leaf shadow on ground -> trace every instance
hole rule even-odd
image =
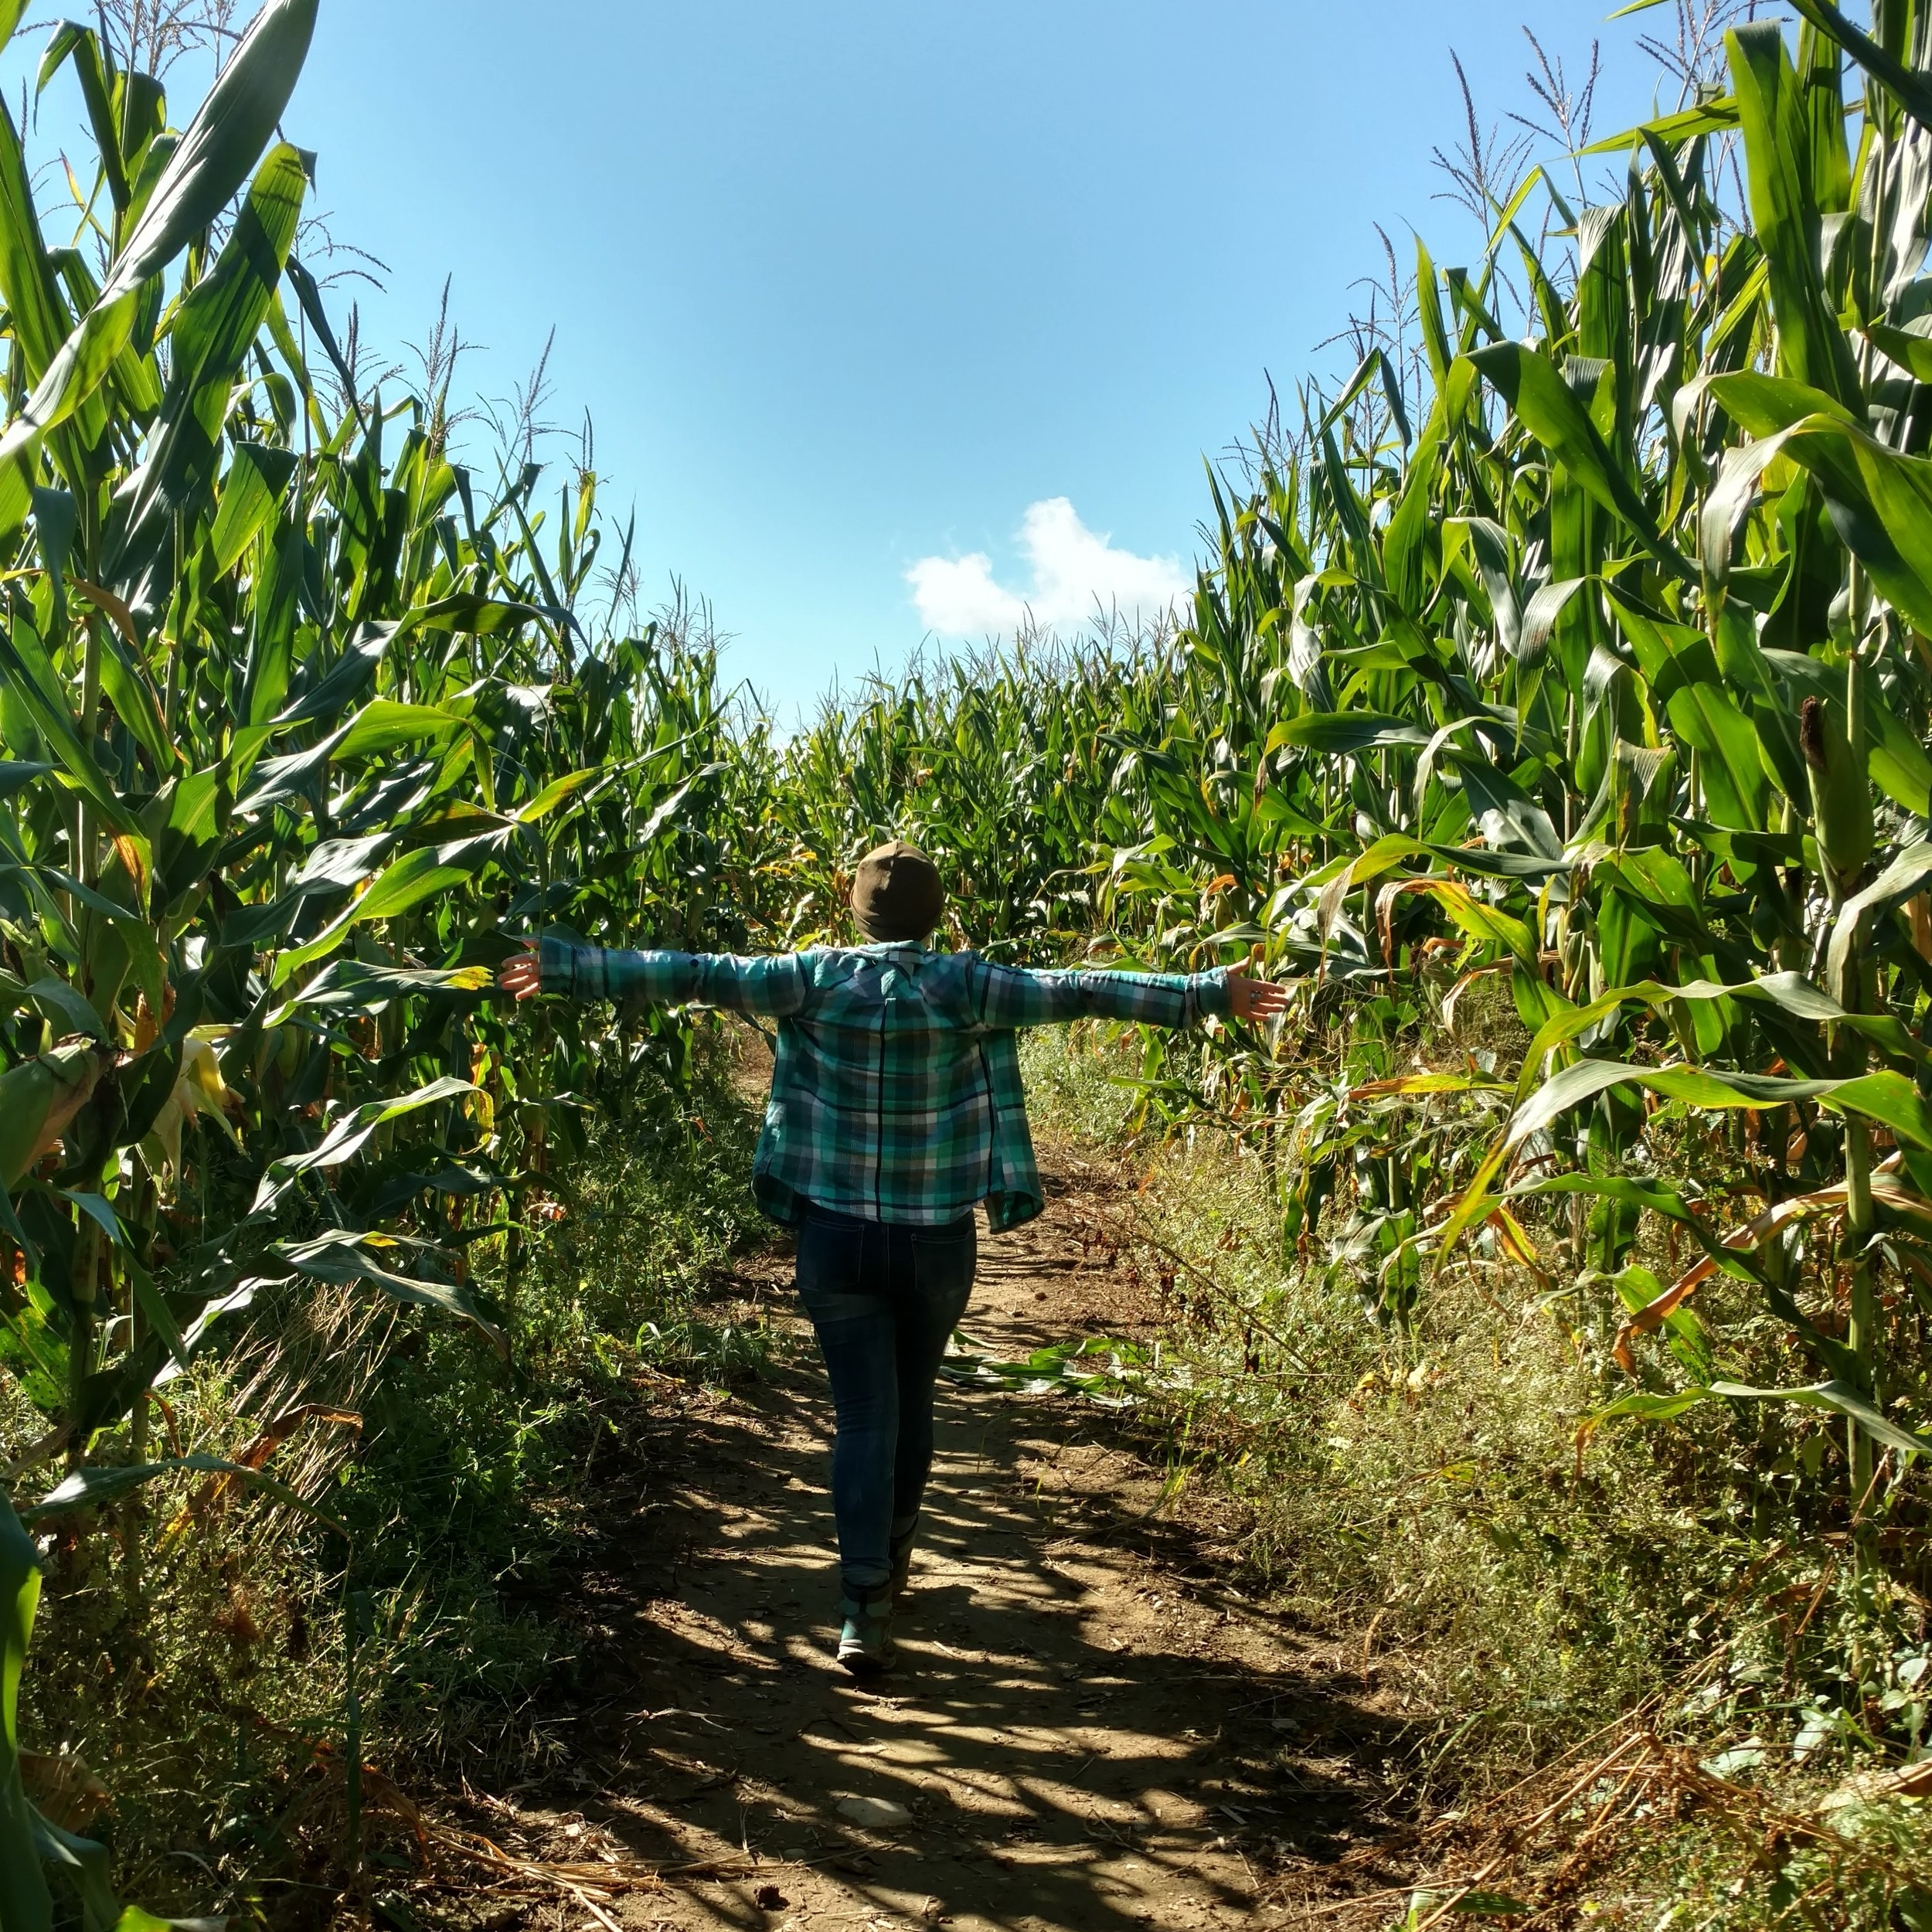
[[[1315,1641],[1213,1586],[1230,1571],[1229,1524],[1196,1509],[1161,1509],[1162,1474],[1139,1458],[1121,1420],[1087,1404],[941,1386],[937,1457],[896,1671],[875,1689],[837,1673],[828,1654],[834,1580],[826,1478],[829,1409],[808,1339],[796,1342],[766,1384],[650,1417],[601,1464],[597,1523],[577,1588],[549,1611],[585,1627],[577,1702],[544,1714],[555,1770],[502,1807],[538,1855],[581,1858],[587,1838],[631,1859],[712,1868],[620,1901],[623,1923],[682,1928],[947,1922],[968,1932],[1253,1923],[1279,1876],[1369,1852],[1388,1827],[1371,1770],[1395,1750],[1398,1727]],[[1017,1350],[1044,1333],[1033,1301],[1081,1231],[1076,1222],[990,1253],[973,1320]],[[777,1257],[727,1290],[789,1317]],[[887,1800],[906,1815],[880,1826],[839,1811],[850,1799]]]

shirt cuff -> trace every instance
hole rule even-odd
[[[1197,1006],[1200,1013],[1224,1018],[1230,1015],[1231,1003],[1228,977],[1225,968],[1217,968],[1195,976]]]
[[[576,991],[576,948],[566,941],[547,937],[540,939],[539,948],[540,990],[544,993],[573,995]]]

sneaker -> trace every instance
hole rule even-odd
[[[891,1634],[892,1597],[883,1591],[863,1600],[847,1595],[840,1605],[843,1621],[837,1652],[837,1662],[855,1677],[866,1678],[878,1675],[889,1668],[893,1657]]]

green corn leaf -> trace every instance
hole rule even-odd
[[[73,587],[101,607],[109,610],[115,621],[102,625],[100,659],[103,686],[121,719],[128,726],[159,773],[172,773],[181,756],[162,716],[161,696],[155,691],[146,661],[127,634],[133,630],[132,619],[125,606],[105,591],[76,579]],[[90,622],[100,625],[104,620],[96,616]]]
[[[104,1505],[164,1477],[182,1473],[226,1476],[347,1536],[348,1532],[338,1519],[267,1473],[209,1454],[199,1453],[145,1464],[108,1467],[87,1467],[73,1471],[24,1513],[28,1522],[45,1520]]]
[[[306,158],[292,146],[281,143],[264,159],[215,267],[185,298],[169,335],[172,366],[161,416],[142,464],[121,493],[123,526],[115,556],[118,570],[138,566],[160,541],[168,518],[198,502],[213,487],[234,380],[263,326],[297,230],[307,186]]]
[[[437,1308],[461,1318],[481,1331],[502,1353],[508,1351],[502,1332],[484,1315],[468,1287],[400,1275],[384,1267],[369,1250],[367,1241],[349,1230],[338,1230],[306,1242],[280,1244],[273,1252],[293,1269],[311,1278],[342,1286],[367,1282],[402,1302]]]
[[[1648,1420],[1672,1420],[1702,1403],[1715,1399],[1738,1401],[1773,1401],[1844,1415],[1879,1444],[1906,1455],[1932,1453],[1932,1438],[1913,1434],[1887,1420],[1866,1396],[1840,1380],[1794,1388],[1768,1389],[1719,1380],[1664,1396],[1637,1392],[1626,1396],[1590,1417],[1585,1427],[1591,1430],[1606,1421],[1621,1418]]]
[[[18,528],[28,515],[34,482],[33,461],[43,440],[92,396],[130,339],[142,284],[161,271],[222,211],[255,165],[288,99],[309,43],[318,0],[268,0],[233,54],[148,196],[142,213],[113,264],[97,301],[54,356],[22,411],[0,440],[0,532]]]
[[[277,503],[294,474],[298,460],[293,452],[244,442],[233,447],[210,539],[217,575],[225,575],[233,570],[274,516]]]
[[[1359,710],[1345,713],[1308,712],[1276,727],[1275,735],[1281,747],[1312,750],[1325,755],[1352,754],[1369,750],[1427,746],[1433,734],[1393,716]]]
[[[1932,627],[1932,461],[1896,454],[1860,428],[1833,400],[1804,384],[1751,372],[1712,378],[1703,386],[1715,401],[1759,440],[1733,474],[1748,480],[1784,454],[1814,472],[1832,505],[1838,534],[1866,566],[1880,592],[1921,628]]]
[[[1634,1083],[1665,1097],[1702,1110],[1759,1107],[1804,1099],[1824,1099],[1834,1090],[1832,1083],[1732,1072],[1719,1073],[1685,1064],[1655,1068],[1624,1067],[1619,1074],[1614,1064],[1586,1060],[1552,1078],[1531,1104],[1545,1124],[1576,1101],[1561,1099],[1551,1091],[1568,1077],[1573,1093],[1587,1096],[1620,1084]]]
[[[68,21],[57,27],[39,66],[35,90],[36,101],[63,62],[71,61],[95,139],[102,174],[116,211],[124,212],[130,204],[131,192],[122,157],[121,129],[110,97],[100,39],[94,30]]]
[[[1870,707],[1867,713],[1868,737],[1867,755],[1871,777],[1890,798],[1919,818],[1932,818],[1932,761],[1896,713],[1886,707]]]
[[[359,379],[343,355],[332,328],[319,287],[299,258],[291,255],[287,264],[287,276],[296,291],[301,312],[322,343],[352,406],[349,422],[358,425],[362,421],[360,405],[355,401]]]
[[[125,1270],[145,1320],[152,1332],[161,1336],[177,1367],[185,1372],[192,1366],[191,1355],[182,1331],[165,1296],[129,1247],[123,1245],[119,1264]]]
[[[1542,586],[1534,594],[1523,612],[1517,655],[1526,665],[1538,662],[1546,651],[1560,618],[1576,596],[1589,587],[1591,580],[1587,578],[1571,578]]]
[[[1922,892],[1932,879],[1932,842],[1920,842],[1901,853],[1876,880],[1844,904],[1833,927],[1828,952],[1828,975],[1834,985],[1842,985],[1852,950],[1859,944],[1873,916]]]
[[[220,773],[214,769],[170,779],[143,813],[142,822],[150,842],[156,879],[153,903],[161,907],[199,883],[205,877],[220,837],[223,799]]]
[[[1863,331],[1868,338],[1886,357],[1907,370],[1919,382],[1932,382],[1932,337],[1881,323],[1871,323]]]
[[[1821,278],[1818,264],[1821,213],[1813,196],[1805,94],[1781,29],[1767,22],[1732,29],[1725,36],[1747,163],[1747,183],[1754,231],[1764,250],[1778,335],[1780,362],[1785,373],[1849,405],[1860,394],[1856,370]]]
[[[0,1490],[0,1923],[9,1932],[53,1932],[53,1903],[40,1863],[31,1808],[26,1797],[20,1774],[18,1723],[19,1696],[42,1581],[36,1552],[5,1493]]]
[[[1637,1391],[1624,1396],[1586,1418],[1583,1430],[1590,1433],[1606,1422],[1622,1418],[1652,1422],[1674,1420],[1711,1398],[1713,1390],[1702,1386],[1670,1395]]]
[[[92,396],[128,342],[135,318],[138,290],[100,304],[85,317],[60,349],[25,405],[0,439],[0,534],[19,529],[29,513],[36,483],[36,461],[43,442]]]
[[[399,624],[388,623],[362,624],[335,662],[302,697],[277,714],[273,721],[278,728],[311,722],[333,722],[353,702],[375,675],[376,668],[401,631]]]
[[[1449,379],[1450,387],[1440,394],[1426,423],[1420,442],[1412,455],[1401,494],[1383,539],[1383,574],[1391,594],[1405,610],[1418,611],[1423,600],[1422,564],[1434,483],[1451,419],[1458,417],[1475,375],[1474,366],[1464,361],[1456,365],[1458,373]]]
[[[1570,1109],[1615,1087],[1633,1084],[1701,1110],[1753,1109],[1806,1100],[1875,1119],[1913,1146],[1932,1148],[1932,1112],[1912,1082],[1889,1070],[1847,1079],[1806,1080],[1735,1072],[1719,1073],[1682,1064],[1654,1068],[1583,1058],[1551,1077],[1515,1111],[1504,1138],[1505,1155]]]
[[[1925,1050],[1891,1015],[1852,1015],[1795,975],[1780,975],[1730,986],[1697,981],[1674,987],[1653,981],[1612,991],[1585,1006],[1562,1009],[1541,1024],[1526,1054],[1510,1120],[1481,1162],[1449,1216],[1434,1236],[1442,1253],[1482,1213],[1495,1179],[1523,1141],[1572,1108],[1618,1086],[1635,1085],[1703,1110],[1759,1108],[1810,1099],[1838,1111],[1858,1114],[1888,1127],[1907,1146],[1932,1148],[1932,1112],[1912,1080],[1889,1070],[1852,1078],[1803,1080],[1682,1066],[1656,1068],[1583,1058],[1546,1077],[1545,1063],[1553,1053],[1628,1002],[1660,1006],[1672,1001],[1766,1001],[1798,1019],[1852,1028],[1903,1057],[1923,1058]]]
[[[1645,123],[1590,145],[1580,151],[1580,158],[1626,151],[1651,141],[1671,147],[1736,128],[1740,121],[1736,100],[1727,96]]]
[[[1514,1185],[1505,1190],[1505,1199],[1580,1196],[1611,1200],[1655,1213],[1685,1229],[1697,1240],[1707,1257],[1723,1271],[1743,1281],[1760,1281],[1763,1271],[1748,1253],[1725,1246],[1713,1229],[1707,1215],[1696,1212],[1702,1197],[1696,1202],[1679,1188],[1661,1181],[1639,1180],[1624,1176],[1574,1174],[1547,1177]]]
[[[403,621],[404,631],[440,630],[481,636],[509,635],[532,624],[543,623],[559,634],[574,626],[568,611],[553,605],[541,606],[466,593],[434,600],[411,610]]]
[[[35,1811],[31,1817],[36,1849],[42,1862],[61,1875],[63,1887],[77,1896],[80,1904],[82,1932],[117,1932],[125,1913],[112,1886],[110,1855],[105,1845],[67,1831]]]
[[[536,797],[513,815],[519,825],[532,825],[548,816],[583,789],[606,775],[596,768],[590,767],[566,774],[548,784]]]
[[[1799,15],[1840,46],[1870,73],[1923,127],[1932,128],[1932,82],[1923,73],[1906,66],[1843,15],[1832,0],[1791,0]]]
[[[1515,342],[1500,342],[1475,353],[1471,359],[1528,428],[1593,500],[1619,519],[1672,574],[1689,580],[1692,574],[1686,562],[1664,540],[1648,507],[1611,454],[1596,426],[1560,372],[1546,357]]]
[[[291,1182],[302,1174],[341,1166],[356,1156],[379,1127],[427,1107],[475,1091],[468,1082],[445,1076],[408,1094],[393,1100],[369,1101],[343,1115],[314,1149],[276,1160],[265,1174],[250,1212],[252,1217],[262,1216],[274,1208],[286,1194]]]
[[[1851,161],[1845,130],[1843,52],[1831,36],[1810,27],[1801,29],[1796,62],[1808,110],[1807,122],[1813,201],[1826,217],[1845,212],[1851,204]]]
[[[1719,685],[1700,681],[1685,683],[1671,693],[1667,706],[1671,721],[1680,737],[1699,752],[1702,781],[1709,816],[1719,827],[1745,831],[1770,830],[1770,787],[1755,727]]]
[[[412,993],[474,994],[486,991],[494,981],[494,972],[488,967],[474,966],[447,969],[412,969],[379,967],[339,957],[328,963],[306,986],[264,1019],[264,1028],[280,1027],[304,1009],[373,1014]]]
[[[445,737],[464,727],[464,719],[433,706],[406,704],[384,699],[372,701],[357,713],[332,753],[338,762],[379,756],[406,743]]]
[[[128,964],[141,992],[148,998],[151,1010],[159,1012],[162,997],[161,988],[165,971],[158,942],[141,913],[87,886],[55,867],[39,868],[43,875],[77,904],[110,924],[127,951]],[[137,837],[129,841],[138,857],[147,864],[145,837]]]
[[[1848,1013],[1837,1002],[1796,974],[1781,973],[1726,985],[1702,981],[1674,985],[1651,981],[1612,989],[1584,1005],[1565,1008],[1543,1025],[1532,1039],[1516,1089],[1519,1101],[1526,1099],[1541,1080],[1548,1056],[1627,1004],[1640,1004],[1657,1009],[1675,1000],[1692,1003],[1730,1000],[1772,1006],[1791,1018],[1811,1025],[1846,1026],[1909,1060],[1924,1058],[1927,1052],[1892,1016]]]
[[[162,270],[224,209],[257,167],[282,116],[308,49],[319,0],[267,0],[233,51],[148,196],[140,219],[111,267],[100,301],[109,306]]]
[[[1845,1080],[1819,1097],[1823,1104],[1837,1111],[1860,1114],[1889,1128],[1898,1140],[1910,1148],[1932,1148],[1932,1109],[1913,1081],[1889,1069]]]
[[[279,989],[298,971],[331,953],[353,926],[375,919],[396,916],[473,877],[499,849],[503,834],[494,831],[478,837],[410,852],[388,868],[335,923],[313,940],[281,954],[277,960],[270,985]]]
[[[4,103],[0,103],[0,287],[29,383],[39,383],[71,332],[73,325],[44,243],[19,137]]]
[[[35,982],[26,989],[29,998],[39,1011],[56,1025],[60,1032],[83,1035],[104,1042],[109,1037],[105,1022],[85,997],[76,988],[58,978],[46,977]]]

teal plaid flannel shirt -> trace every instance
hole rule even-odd
[[[1014,1227],[1039,1214],[1045,1205],[1027,1121],[1017,1048],[1017,1029],[1094,1016],[1173,1028],[1230,1011],[1226,975],[1158,975],[1095,970],[1036,971],[992,964],[971,952],[937,953],[916,944],[883,944],[754,957],[609,951],[546,938],[540,944],[541,989],[577,998],[706,1005],[778,1022],[772,1088],[754,1162],[754,1193],[762,1210],[777,1221],[796,1224],[810,1203],[865,1219],[926,1225],[946,1224],[984,1201],[995,1229]]]

